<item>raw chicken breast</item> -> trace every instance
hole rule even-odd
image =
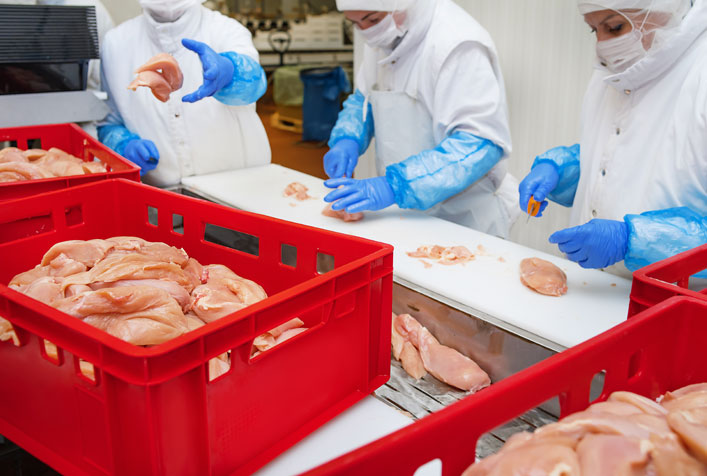
[[[19,346],[20,344],[19,340],[13,328],[11,323],[7,320],[1,317],[0,318],[0,342],[4,342],[10,340],[12,340],[15,345]]]
[[[55,176],[63,176],[82,175],[85,173],[83,167],[84,162],[80,159],[57,148],[50,148],[43,156],[33,161],[32,164],[39,167]]]
[[[555,265],[545,260],[538,258],[527,258],[521,261],[520,268],[520,278],[522,283],[529,288],[541,294],[551,296],[559,296],[564,295],[567,291],[567,278],[564,272]]]
[[[10,287],[15,286],[21,286],[28,285],[41,278],[49,276],[58,277],[68,277],[85,271],[86,267],[80,262],[73,259],[62,253],[56,255],[48,262],[46,266],[38,265],[34,268],[28,271],[19,274],[13,277],[9,284]]]
[[[23,286],[17,290],[28,296],[40,301],[46,304],[50,304],[56,300],[64,298],[64,293],[62,285],[62,278],[58,278],[50,276],[46,276],[38,279],[29,284]]]
[[[106,239],[107,242],[114,244],[114,247],[107,253],[106,257],[117,255],[138,254],[156,261],[176,264],[182,268],[186,266],[189,260],[187,253],[183,250],[166,244],[161,242],[149,242],[137,237],[123,236]]]
[[[421,332],[418,348],[425,368],[436,378],[450,385],[473,393],[490,385],[490,377],[475,362],[452,348],[442,345],[431,335],[427,329],[423,328]]]
[[[650,443],[650,453],[651,461],[646,472],[646,476],[707,476],[707,466],[691,456],[684,448],[676,438],[668,437],[661,437],[657,435],[651,435],[647,442]]]
[[[581,476],[638,476],[643,474],[649,461],[648,446],[641,440],[617,435],[589,434],[577,445],[577,454],[580,462]]]
[[[673,431],[678,434],[682,441],[692,453],[696,457],[704,464],[707,465],[707,405],[695,408],[672,411],[667,415],[667,421]]]
[[[177,337],[188,331],[187,320],[176,301],[164,290],[148,286],[131,286],[129,287],[120,287],[88,292],[53,302],[52,306],[110,334],[127,342],[137,345],[157,345]]]
[[[423,376],[417,359],[419,358],[424,369],[438,379],[452,386],[468,391],[475,392],[489,385],[490,381],[489,376],[472,360],[452,348],[442,345],[433,337],[431,333],[409,314],[404,314],[393,317],[393,331],[404,342],[400,348],[400,359],[405,370],[411,369],[410,375],[418,379]],[[404,343],[411,344],[419,355],[414,355],[411,348]]]
[[[707,383],[699,383],[697,384],[689,385],[681,388],[672,392],[667,392],[664,396],[662,400],[663,403],[679,398],[689,393],[698,392],[707,392]]]
[[[192,258],[189,258],[183,269],[185,273],[192,283],[193,287],[196,287],[200,285],[205,283],[207,279],[203,266],[196,260]]]
[[[395,320],[397,316],[393,312],[392,321],[392,329],[391,333],[392,345],[392,352],[393,356],[396,360],[400,360],[400,356],[402,352],[404,344],[406,341],[403,337],[398,331],[395,325]]]
[[[137,280],[128,279],[111,282],[95,282],[90,284],[89,287],[92,290],[104,289],[117,287],[132,286],[149,286],[165,290],[178,302],[183,311],[187,312],[191,304],[191,296],[183,286],[173,281],[166,279],[147,279]]]
[[[30,161],[33,161],[38,159],[44,156],[47,152],[46,150],[42,149],[29,149],[25,151],[23,151],[23,155]]]
[[[29,160],[21,150],[15,147],[7,147],[0,150],[0,163],[9,162],[28,162]]]
[[[163,102],[168,101],[171,93],[181,88],[183,81],[183,75],[176,60],[170,55],[166,53],[160,53],[152,58],[146,63],[135,70],[137,77],[127,88],[134,91],[140,86],[149,87],[156,98]]]
[[[23,162],[2,162],[0,165],[0,182],[5,182],[31,180],[49,178],[54,177],[54,175],[40,167],[31,163]]]
[[[414,379],[418,380],[424,377],[427,373],[422,359],[419,352],[411,342],[405,340],[400,355],[400,359],[403,369]]]
[[[284,190],[283,195],[287,197],[293,196],[296,200],[302,201],[313,198],[307,194],[308,188],[302,184],[298,182],[293,182],[288,185]]]
[[[322,210],[322,214],[325,216],[339,219],[345,222],[354,222],[362,220],[364,218],[364,214],[361,212],[351,214],[343,210],[333,210],[331,204],[330,204]]]
[[[476,471],[473,466],[465,472],[463,476],[541,476],[580,476],[580,467],[576,453],[572,448],[559,444],[540,443],[536,444],[523,444],[504,453],[504,457],[499,459],[495,465],[488,471]]]
[[[305,324],[300,318],[294,318],[262,334],[254,339],[252,354],[256,353],[256,351],[262,352],[270,349],[307,330],[307,328],[301,327]]]
[[[634,393],[625,391],[618,391],[612,393],[607,400],[609,402],[623,402],[634,406],[644,413],[660,416],[664,416],[668,414],[667,410],[655,401]]]
[[[207,282],[195,288],[192,293],[192,309],[203,321],[208,323],[244,308],[249,305],[267,298],[264,289],[255,282],[242,278],[223,265],[209,265],[204,267],[207,278]]]
[[[167,53],[160,53],[149,59],[145,64],[144,64],[135,70],[136,74],[147,71],[151,71],[160,72],[161,74],[169,84],[172,90],[175,91],[181,88],[183,84],[183,74],[176,59],[171,55]]]
[[[105,257],[108,251],[114,247],[114,243],[106,240],[96,239],[84,241],[82,240],[70,240],[58,243],[51,247],[45,254],[42,259],[41,264],[45,266],[60,254],[63,254],[73,260],[77,261],[90,268]]]
[[[107,168],[102,162],[94,161],[83,161],[81,165],[83,169],[84,174],[103,173],[108,172]]]

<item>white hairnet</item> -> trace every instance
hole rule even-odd
[[[601,10],[649,10],[653,12],[660,12],[678,14],[686,12],[690,6],[690,0],[578,0],[578,6],[579,10],[582,15]]]
[[[340,11],[349,11],[353,10],[368,11],[389,11],[389,12],[408,9],[413,4],[415,0],[336,0],[337,8]],[[419,1],[427,1],[425,0],[416,0]]]

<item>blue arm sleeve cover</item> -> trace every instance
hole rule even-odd
[[[348,138],[356,141],[359,145],[359,154],[362,155],[367,149],[374,134],[374,123],[371,105],[369,103],[365,122],[363,119],[363,107],[365,100],[364,96],[358,89],[356,92],[348,97],[344,103],[344,106],[338,117],[336,124],[331,133],[328,145],[331,149],[340,139]]]
[[[116,152],[120,155],[123,155],[124,149],[128,142],[136,139],[140,139],[140,136],[128,130],[125,126],[116,124],[106,125],[98,126],[97,130],[99,141]]]
[[[426,150],[399,163],[386,167],[386,177],[394,192],[396,203],[402,208],[414,208],[424,210],[455,195],[468,187],[485,175],[503,156],[503,149],[490,141],[465,132],[457,131],[445,139],[434,149]]]
[[[267,83],[264,70],[259,63],[250,57],[232,52],[225,52],[220,54],[230,60],[234,66],[234,77],[230,83],[215,93],[213,97],[223,104],[234,106],[241,106],[251,104],[257,101],[265,92],[267,87]]]
[[[632,271],[682,252],[707,243],[707,218],[686,207],[645,212],[639,215],[626,215],[624,220],[628,227],[629,233],[628,249],[624,261],[627,268]],[[707,278],[707,270],[694,275],[700,278]]]
[[[548,196],[549,199],[561,205],[568,207],[572,206],[578,185],[580,174],[580,164],[579,160],[580,152],[580,147],[578,143],[570,147],[560,146],[551,149],[536,158],[531,168],[541,163],[550,163],[556,166],[559,176],[559,180],[557,185],[553,191]]]

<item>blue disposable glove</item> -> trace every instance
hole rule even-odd
[[[327,202],[334,202],[331,209],[338,210],[345,209],[349,213],[354,213],[366,210],[379,210],[387,207],[395,203],[394,193],[392,188],[387,181],[385,177],[378,177],[360,180],[342,177],[330,179],[324,182],[325,186],[336,189],[323,198]]]
[[[358,161],[359,153],[359,146],[357,141],[349,138],[345,138],[338,141],[324,156],[324,168],[327,175],[331,178],[339,178],[345,176],[351,178]]]
[[[558,245],[560,250],[567,255],[568,259],[577,263],[584,268],[605,268],[624,259],[628,250],[629,231],[625,222],[612,220],[594,219],[585,224],[556,232],[550,236],[549,241]]]
[[[232,62],[227,58],[217,53],[206,44],[195,40],[184,38],[181,42],[185,47],[197,53],[201,61],[203,69],[203,76],[204,82],[196,91],[183,97],[181,101],[192,103],[213,95],[233,81],[235,68]]]
[[[544,162],[536,165],[519,185],[519,201],[521,210],[527,213],[528,203],[532,195],[536,201],[541,202],[539,213],[535,216],[540,217],[548,204],[546,197],[554,190],[558,183],[560,177],[556,166],[548,162]]]
[[[127,143],[123,151],[123,155],[129,160],[137,165],[141,168],[140,174],[143,175],[157,167],[159,159],[159,154],[158,150],[153,142],[149,140],[139,139],[134,139]]]

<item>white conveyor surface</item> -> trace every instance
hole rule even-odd
[[[320,214],[324,206],[323,197],[328,191],[321,179],[272,164],[266,166],[208,175],[184,178],[182,184],[200,195],[241,209],[312,226],[363,237],[391,244],[395,247],[394,270],[396,277],[543,338],[564,347],[576,345],[626,320],[631,281],[597,270],[586,270],[572,262],[415,211],[401,210],[394,206],[380,212],[368,212],[363,221],[348,223]],[[519,262],[526,257],[539,257],[555,263],[567,274],[569,291],[562,297],[543,296],[528,289],[519,280]],[[477,254],[479,244],[487,253],[464,265],[447,266],[436,264],[427,269],[419,259],[407,257],[406,253],[426,244],[463,245]],[[308,187],[312,200],[300,201],[282,196],[287,184],[297,181]]]
[[[302,473],[349,452],[412,423],[411,419],[391,407],[371,396],[368,396],[305,438],[289,450],[279,456],[253,475],[256,476],[289,476]],[[433,463],[419,468],[415,476],[436,476],[442,474]]]

